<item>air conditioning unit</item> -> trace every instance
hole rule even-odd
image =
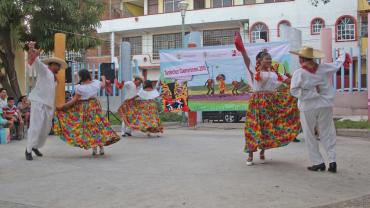
[[[137,61],[140,67],[141,66],[158,66],[160,62],[158,61],[160,60],[153,60],[151,56],[148,54],[144,54],[142,55],[134,55],[132,59]]]

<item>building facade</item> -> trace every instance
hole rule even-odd
[[[267,42],[280,41],[280,25],[288,25],[302,31],[302,44],[320,48],[320,32],[322,28],[333,28],[333,48],[358,48],[364,40],[363,26],[365,24],[360,11],[362,3],[369,2],[365,0],[337,0],[314,8],[308,0],[187,0],[189,5],[185,17],[185,33],[195,31],[200,32],[202,46],[226,45],[233,44],[233,38],[236,31],[240,32],[245,42],[252,43],[262,39]],[[142,73],[148,79],[157,80],[159,75],[159,49],[182,48],[181,24],[182,20],[178,7],[179,0],[106,0],[107,10],[97,34],[107,42],[99,50],[100,56],[119,56],[119,43],[124,40],[131,43],[131,54],[138,62]],[[359,55],[355,50],[354,57]]]

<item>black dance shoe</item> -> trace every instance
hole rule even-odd
[[[32,153],[33,152],[29,153],[28,153],[26,149],[25,154],[26,160],[33,160]]]
[[[307,168],[308,170],[313,171],[325,171],[326,169],[325,163],[322,163],[318,165],[314,165],[312,166]]]
[[[32,150],[38,157],[42,157],[43,155],[38,149],[34,148],[32,148]]]
[[[336,162],[333,162],[329,164],[329,166],[328,171],[332,173],[336,173],[337,171],[337,166]]]
[[[125,132],[122,136],[125,137],[131,137],[133,135],[130,133]]]

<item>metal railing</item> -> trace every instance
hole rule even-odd
[[[345,53],[348,53],[351,59],[351,61],[348,66],[349,67],[342,66],[337,73],[333,75],[333,86],[337,91],[342,92],[356,92],[367,91],[368,82],[369,82],[367,74],[368,74],[368,60],[367,58],[368,52],[366,49],[366,55],[364,58],[361,54],[361,48],[351,48]],[[353,53],[355,49],[358,55],[358,56],[354,58]],[[333,53],[333,57],[335,57],[336,51],[334,48]],[[363,68],[366,67],[366,73],[363,73]],[[356,60],[353,59],[356,58]]]

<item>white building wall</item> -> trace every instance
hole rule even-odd
[[[303,44],[312,46],[316,48],[320,48],[320,35],[311,35],[310,21],[317,17],[324,19],[326,28],[332,28],[333,34],[333,47],[337,48],[342,47],[346,48],[357,47],[358,41],[342,42],[335,42],[335,24],[338,18],[344,15],[348,15],[352,16],[357,20],[357,0],[334,0],[327,4],[313,7],[308,0],[295,0],[297,1],[274,3],[270,3],[250,5],[244,5],[222,8],[187,11],[185,20],[186,24],[186,31],[200,31],[204,30],[232,28],[239,27],[243,38],[244,36],[243,22],[249,19],[249,31],[254,23],[261,22],[265,23],[269,29],[269,41],[279,41],[280,39],[277,35],[278,23],[283,20],[288,20],[292,26],[302,31]],[[97,33],[108,33],[114,31],[122,33],[125,36],[142,36],[143,42],[143,54],[152,54],[153,40],[152,36],[155,34],[163,34],[177,32],[181,32],[181,16],[179,12],[169,13],[136,17],[137,21],[133,18],[127,18],[102,21]],[[356,49],[353,54],[357,56]],[[248,40],[250,39],[249,34],[247,34]],[[359,28],[358,21],[357,28]]]

